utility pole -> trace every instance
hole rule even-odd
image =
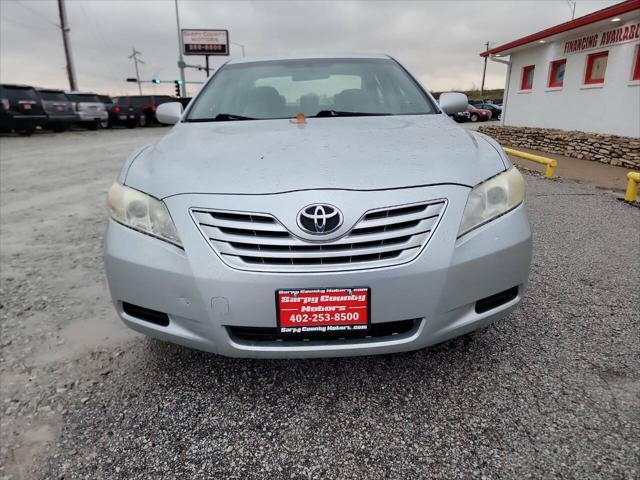
[[[141,83],[139,73],[138,63],[145,64],[143,63],[145,62],[138,58],[138,55],[142,55],[142,53],[136,50],[135,47],[132,47],[132,54],[127,58],[135,60],[134,61],[136,74],[136,78],[139,90],[139,95],[142,95]]]
[[[482,78],[480,92],[480,96],[482,96],[484,92],[485,78],[486,74],[487,62],[488,57],[486,55],[484,58],[484,64]],[[490,50],[489,49],[489,42],[487,41],[485,45],[486,47],[486,51]]]
[[[178,39],[179,55],[179,60],[178,64],[180,69],[181,89],[181,95],[184,99],[186,96],[186,88],[185,75],[183,54],[182,37],[180,26],[179,12],[178,7],[178,0],[174,0],[175,5],[177,28]]]
[[[576,6],[577,2],[575,1],[567,0],[567,3],[569,7],[571,10],[572,15],[571,18],[573,21],[575,18],[575,14]]]
[[[66,58],[68,79],[69,79],[70,90],[74,91],[77,90],[77,86],[74,66],[69,37],[69,33],[70,29],[67,25],[67,18],[64,0],[58,0],[59,13],[60,19],[60,26],[62,33],[64,49]]]

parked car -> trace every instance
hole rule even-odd
[[[0,130],[7,132],[13,131],[20,133],[29,135],[33,133],[38,126],[43,126],[47,119],[41,100],[34,87],[24,85],[2,84],[0,87]]]
[[[462,111],[464,112],[457,112],[450,116],[458,123],[463,123],[469,121],[470,114],[466,111]]]
[[[74,108],[73,102],[66,96],[63,90],[53,89],[47,89],[39,88],[37,91],[41,99],[47,118],[43,128],[59,132],[67,131],[75,122],[77,118]]]
[[[105,237],[105,269],[115,309],[127,326],[151,336],[228,356],[260,358],[323,357],[380,354],[419,349],[467,333],[508,315],[523,299],[530,269],[532,237],[524,201],[524,179],[494,139],[459,126],[446,117],[467,107],[467,97],[460,93],[442,93],[439,104],[392,57],[371,54],[357,56],[242,59],[225,62],[194,99],[186,115],[180,102],[161,104],[156,113],[162,123],[175,125],[165,137],[131,155],[108,194],[109,221]]]
[[[112,112],[116,105],[113,101],[110,96],[106,95],[98,95],[98,97],[104,105],[108,115],[106,120],[102,121],[100,125],[102,129],[103,128],[109,128],[113,125],[111,121],[112,116]]]
[[[67,97],[74,103],[75,109],[77,116],[77,123],[91,130],[95,130],[108,121],[108,113],[104,104],[96,93],[88,92],[76,92],[66,92]]]
[[[502,109],[496,105],[489,103],[484,103],[480,104],[474,105],[475,108],[480,109],[489,110],[491,113],[491,119],[497,120],[501,120]]]
[[[469,104],[467,107],[466,112],[469,113],[469,119],[471,122],[484,121],[491,119],[491,113],[489,110],[481,109]]]
[[[137,96],[122,96],[114,98],[114,102],[122,109],[132,107],[134,112],[139,118],[139,126],[146,126],[158,124],[155,112],[158,106],[164,103],[175,101],[174,99],[167,95],[139,95]]]

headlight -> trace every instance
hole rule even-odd
[[[523,177],[515,167],[511,167],[510,169],[474,187],[469,195],[459,230],[458,237],[512,210],[523,202],[525,189]]]
[[[115,182],[111,187],[108,193],[108,207],[111,217],[116,221],[131,228],[166,241],[175,245],[182,247],[181,241],[178,235],[166,205],[161,201],[141,192]]]

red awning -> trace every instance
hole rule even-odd
[[[524,45],[544,39],[551,36],[585,26],[603,20],[630,12],[636,9],[640,9],[640,0],[628,0],[623,2],[575,19],[510,42],[480,53],[481,57],[493,55]]]

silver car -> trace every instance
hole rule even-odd
[[[108,194],[110,217],[106,234],[105,263],[111,294],[118,314],[129,327],[153,337],[228,356],[271,358],[342,356],[389,353],[418,349],[473,331],[509,314],[522,299],[530,271],[531,231],[524,203],[524,180],[496,142],[484,135],[463,129],[447,116],[465,108],[467,97],[456,92],[441,95],[440,104],[395,60],[385,55],[317,56],[297,57],[229,60],[203,87],[184,114],[180,103],[164,103],[157,110],[159,121],[176,125],[164,138],[131,154]]]
[[[65,94],[74,104],[77,117],[77,122],[91,130],[95,130],[102,126],[108,125],[108,113],[104,104],[96,93],[84,92],[72,91]]]

